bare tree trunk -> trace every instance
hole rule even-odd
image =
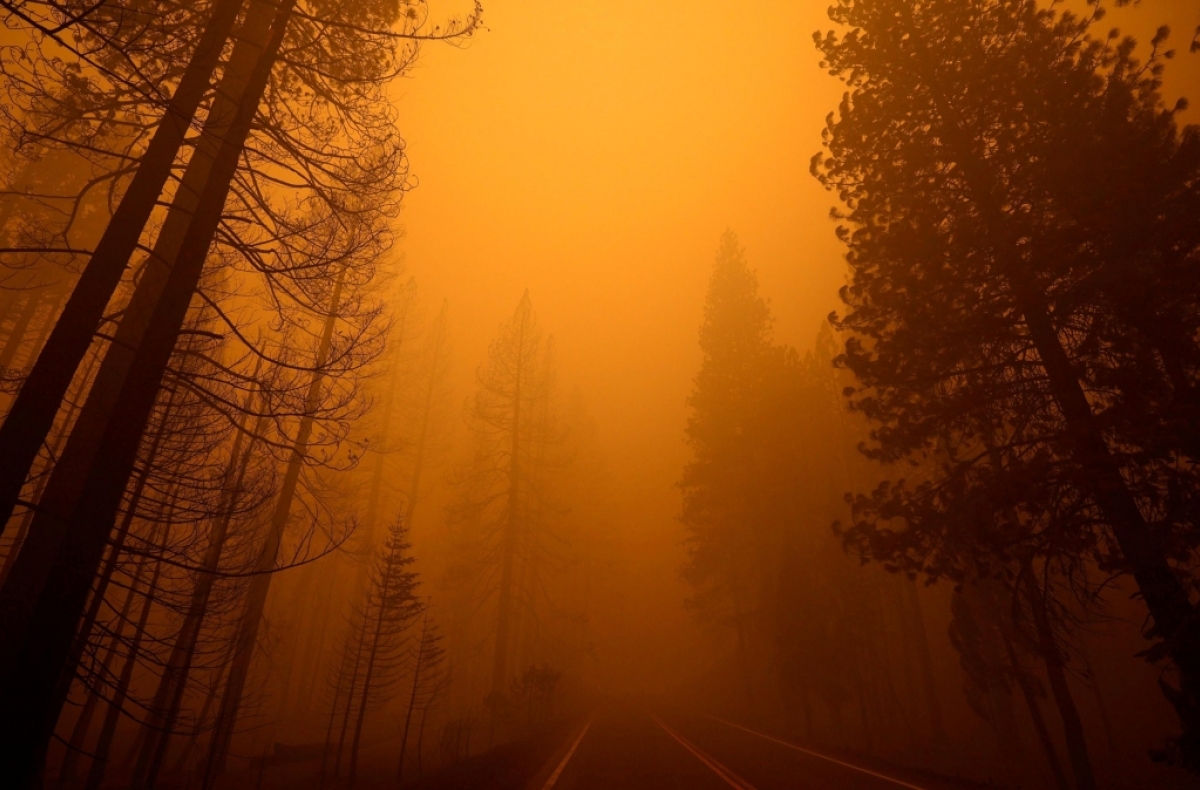
[[[304,698],[308,700],[315,699],[317,694],[317,683],[321,675],[323,648],[325,644],[332,613],[332,601],[335,596],[337,576],[335,572],[331,572],[321,602],[317,617],[317,622],[310,635],[308,651],[309,656],[308,667],[300,685],[307,690]]]
[[[430,373],[423,399],[420,420],[420,427],[416,444],[405,514],[405,523],[411,531],[420,491],[420,485],[427,445],[435,393],[437,386],[437,371],[444,353],[446,336],[446,304],[443,303],[442,310],[434,324],[435,340],[430,362]]]
[[[130,651],[108,707],[84,790],[99,790],[107,767],[113,739],[128,693],[133,674],[140,654],[142,641],[154,602],[154,597],[163,564],[156,558],[153,572],[144,597],[144,602],[130,647]],[[173,493],[162,528],[155,530],[154,535],[166,535],[173,521],[174,497]],[[137,572],[131,590],[135,589],[147,559],[143,557],[138,560]]]
[[[521,404],[524,367],[524,341],[527,330],[528,314],[522,310],[518,332],[512,417],[510,457],[508,474],[509,482],[506,523],[504,531],[502,565],[499,593],[496,639],[491,688],[491,694],[503,696],[508,680],[508,657],[512,612],[513,567],[521,529],[519,508],[520,486],[520,459],[522,428],[522,409]],[[493,728],[496,715],[493,711]]]
[[[386,605],[390,584],[390,578],[385,581],[381,594],[381,599],[370,649],[367,658],[367,663],[364,674],[362,694],[360,699],[351,746],[350,762],[348,777],[350,787],[354,786],[357,778],[358,758],[363,727],[370,696],[376,662],[386,615]]]
[[[356,692],[358,687],[359,673],[361,665],[362,651],[366,641],[366,630],[368,622],[364,616],[354,646],[354,657],[351,669],[350,682],[346,699],[335,757],[334,772],[334,778],[340,778],[340,774],[343,754]]]
[[[874,744],[873,733],[868,713],[866,681],[861,672],[861,668],[855,660],[853,666],[853,674],[859,705],[859,710],[865,749],[868,754],[874,754]]]
[[[119,527],[107,562],[95,585],[90,605],[76,636],[73,651],[77,663],[85,648],[105,600],[113,576],[118,568],[127,537],[143,497],[150,472],[167,431],[168,421],[174,396],[173,390],[172,395],[164,409],[164,413],[140,475],[131,493],[125,515]],[[75,726],[60,777],[60,786],[73,783],[77,755],[82,753],[98,693],[93,689]],[[115,636],[100,670],[98,682],[107,674],[117,640]],[[132,590],[126,599],[126,609],[131,599]],[[124,622],[124,613],[119,622]]]
[[[328,759],[334,725],[336,720],[343,684],[344,677],[339,676],[330,710],[319,775],[318,788],[323,788],[327,773]]]
[[[382,421],[379,432],[379,445],[376,449],[376,460],[369,491],[365,523],[366,533],[364,539],[369,557],[378,515],[379,502],[381,498],[384,473],[384,458],[389,449],[388,444],[393,416],[395,395],[402,367],[397,353],[394,365],[389,377],[382,412]],[[403,308],[397,326],[389,336],[389,341],[402,351],[412,309],[413,296],[410,291],[402,301]]]
[[[196,728],[192,733],[185,746],[176,760],[174,768],[174,774],[182,774],[186,769],[192,753],[197,745],[199,735],[202,730],[217,699],[219,691],[225,672],[231,661],[235,646],[232,642],[227,649],[223,660],[213,674],[204,702],[196,719]]]
[[[118,568],[120,557],[142,501],[151,473],[169,429],[169,422],[178,388],[172,388],[164,405],[159,423],[146,454],[142,469],[130,493],[125,513],[116,529],[108,561],[96,580],[92,597],[75,637],[70,660],[72,666],[77,665],[82,655],[104,603],[105,597],[113,575]]]
[[[283,535],[290,514],[314,421],[312,415],[319,407],[323,378],[322,369],[328,360],[345,274],[344,269],[333,287],[330,304],[315,360],[313,378],[305,398],[305,416],[301,419],[264,544],[257,560],[236,639],[236,648],[213,735],[203,783],[204,790],[209,790],[218,775],[224,771],[226,759],[241,705],[242,697]]]
[[[93,681],[95,687],[91,689],[84,706],[74,726],[67,751],[60,774],[58,783],[60,788],[71,788],[75,786],[77,778],[76,773],[79,757],[86,752],[86,744],[92,720],[102,698],[100,688],[111,674],[111,669],[124,626],[128,619],[136,594],[136,584],[131,584],[125,595],[124,601],[116,619],[117,627],[111,638],[104,657]],[[135,580],[140,581],[140,571],[134,575]]]
[[[225,477],[224,502],[209,537],[209,542],[187,612],[161,677],[153,702],[147,712],[144,741],[130,786],[135,789],[154,786],[166,754],[182,702],[195,651],[216,579],[230,526],[257,438],[265,427],[266,417],[259,416],[247,438],[242,425],[235,439]],[[247,412],[251,396],[247,397]],[[241,447],[244,440],[246,444],[245,451]]]
[[[423,738],[426,728],[427,718],[431,705],[427,705],[422,709],[422,713],[418,732],[418,736],[416,754],[417,770],[418,778],[423,776],[422,758],[423,752]]]
[[[397,771],[397,786],[402,783],[410,726],[419,688],[422,662],[425,654],[425,647],[429,624],[429,611],[427,607],[417,650],[417,656],[414,668],[414,675],[410,698],[407,708],[402,735],[401,747]]]

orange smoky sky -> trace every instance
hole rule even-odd
[[[633,638],[651,643],[639,660],[652,661],[679,634],[660,625],[685,621],[676,573],[682,554],[675,481],[685,460],[685,401],[700,360],[696,342],[708,272],[720,234],[726,227],[738,232],[776,317],[776,338],[806,350],[836,301],[845,268],[828,212],[834,201],[807,172],[826,117],[842,96],[842,84],[821,70],[811,34],[831,28],[825,0],[634,2],[626,0],[485,0],[485,29],[464,49],[428,47],[410,76],[395,86],[416,187],[406,198],[402,252],[428,303],[450,299],[456,360],[455,397],[463,399],[495,329],[528,287],[543,328],[558,341],[564,389],[581,388],[621,491],[622,529],[643,628]],[[1136,9],[1116,9],[1106,21],[1148,40],[1157,23],[1171,22],[1181,54],[1169,76],[1169,96],[1196,82],[1200,57],[1183,55],[1200,11],[1191,1],[1146,0]],[[431,3],[434,16],[466,10],[458,0]]]

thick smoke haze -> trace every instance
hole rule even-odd
[[[1196,0],[95,0],[0,0],[0,754],[2,790],[534,790],[643,789],[1176,790],[1200,787],[1200,109],[1200,38]]]

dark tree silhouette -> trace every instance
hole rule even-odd
[[[1200,634],[1178,559],[1192,550],[1187,511],[1167,504],[1169,489],[1191,502],[1196,486],[1192,473],[1174,463],[1179,451],[1147,439],[1169,414],[1159,394],[1184,404],[1195,370],[1179,368],[1185,380],[1172,385],[1166,359],[1147,365],[1146,348],[1189,350],[1197,305],[1195,279],[1172,276],[1194,253],[1190,237],[1141,241],[1144,210],[1118,214],[1102,209],[1102,196],[1121,193],[1108,179],[1149,163],[1152,176],[1136,199],[1171,208],[1194,199],[1197,135],[1179,131],[1157,93],[1161,37],[1148,67],[1134,62],[1132,41],[1090,39],[1090,19],[1045,9],[1026,0],[975,0],[912,5],[883,2],[836,3],[830,16],[854,32],[816,36],[827,66],[850,90],[825,132],[827,154],[814,157],[813,172],[846,203],[840,236],[848,246],[853,281],[841,293],[850,310],[835,323],[849,335],[841,361],[860,381],[849,400],[874,423],[870,454],[883,461],[937,457],[926,483],[890,483],[859,499],[848,541],[864,554],[908,570],[936,575],[999,572],[1021,542],[1039,555],[1083,561],[1090,556],[1134,579],[1153,619],[1154,657],[1170,657],[1180,684],[1163,686],[1181,718],[1181,756],[1190,765],[1200,764]],[[1145,272],[1146,303],[1183,322],[1147,322],[1113,308],[1111,282],[1140,277]],[[1148,376],[1138,384],[1143,431],[1135,432],[1127,421],[1134,371]],[[1093,786],[1085,752],[1073,747],[1071,757],[1079,786]],[[1096,242],[1089,233],[1107,222],[1114,228]],[[1175,173],[1173,191],[1159,192],[1167,172]],[[907,529],[889,526],[890,517],[906,517]]]

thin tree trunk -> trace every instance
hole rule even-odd
[[[257,560],[238,631],[236,649],[213,735],[203,783],[204,790],[209,790],[218,775],[224,771],[226,759],[238,716],[245,684],[280,547],[296,492],[314,422],[313,414],[319,406],[323,379],[322,369],[326,364],[331,346],[345,275],[344,269],[334,285],[329,309],[315,359],[313,379],[305,398],[305,416],[301,419],[264,544]],[[275,42],[276,50],[291,6],[285,3],[281,8],[282,18],[275,21],[280,25]]]
[[[360,700],[351,747],[350,763],[348,777],[350,787],[354,786],[357,778],[358,758],[362,732],[374,677],[374,672],[387,611],[386,607],[391,581],[390,576],[384,582],[380,597],[380,603],[364,674],[362,694]]]
[[[199,735],[209,718],[209,714],[217,700],[219,691],[226,669],[232,660],[235,644],[231,642],[221,663],[216,670],[209,686],[208,692],[205,696],[205,700],[196,719],[196,728],[175,762],[174,773],[179,774],[184,773],[192,753],[197,745]],[[190,788],[190,779],[187,784]]]
[[[334,772],[334,778],[340,778],[342,759],[357,687],[362,659],[362,653],[366,640],[366,632],[368,621],[364,615],[354,646],[354,658],[351,670],[350,683],[345,704],[335,757]]]
[[[178,389],[172,388],[163,407],[161,418],[145,457],[142,469],[130,493],[124,516],[117,527],[109,554],[109,560],[104,566],[94,586],[92,597],[75,637],[70,660],[72,666],[77,665],[89,639],[93,628],[103,606],[108,587],[117,568],[129,534],[144,496],[146,488],[163,442],[168,434],[170,417]]]
[[[421,668],[425,652],[426,639],[428,635],[429,617],[429,609],[426,610],[417,652],[417,656],[414,668],[414,675],[410,698],[407,708],[402,735],[401,747],[397,771],[397,785],[402,784],[410,725],[419,687]]]
[[[155,559],[153,572],[146,591],[143,605],[130,647],[130,651],[108,707],[84,790],[99,790],[103,781],[116,728],[123,710],[132,678],[141,650],[141,645],[152,608],[162,566],[161,561]],[[151,541],[155,541],[155,536],[168,534],[173,519],[174,499],[173,495],[167,510],[166,518],[161,528],[152,532]],[[130,588],[135,589],[147,558],[139,558],[137,574]]]
[[[435,343],[430,361],[430,373],[423,399],[419,432],[415,449],[412,474],[409,485],[409,491],[405,514],[405,525],[411,531],[417,503],[419,499],[420,485],[427,445],[437,380],[438,367],[441,363],[445,342],[446,302],[434,324]]]
[[[329,582],[319,610],[318,623],[313,629],[310,637],[308,650],[309,658],[306,678],[302,679],[301,687],[308,689],[303,699],[308,700],[316,699],[317,691],[317,683],[321,675],[322,664],[321,660],[324,653],[325,638],[328,631],[331,618],[332,603],[337,587],[337,576],[334,571],[329,574]],[[311,710],[311,706],[304,709]]]
[[[862,675],[861,668],[855,661],[853,671],[856,690],[859,702],[859,710],[865,749],[868,754],[874,754],[874,745],[873,734],[867,707],[867,692],[865,680]]]
[[[396,359],[389,378],[382,411],[382,420],[379,432],[379,445],[376,449],[376,462],[373,472],[369,491],[365,522],[366,533],[364,539],[369,557],[376,525],[384,475],[384,459],[387,451],[393,416],[395,394],[401,371],[400,359]],[[389,341],[402,350],[412,305],[411,293],[403,302],[404,308],[397,327],[389,337]]]
[[[344,677],[340,676],[334,690],[334,697],[332,701],[326,733],[319,776],[318,789],[323,788],[327,772],[328,757],[334,725],[337,718],[337,714]]]
[[[149,474],[167,431],[167,424],[174,395],[173,390],[140,476],[129,498],[129,502],[103,571],[97,580],[88,611],[76,636],[73,651],[76,663],[84,651],[105,600],[112,577],[118,568],[127,537],[143,497]],[[60,785],[74,782],[74,769],[77,755],[82,752],[97,694],[91,693],[74,729],[60,778]],[[100,671],[99,680],[108,674],[108,668],[116,642],[115,637]],[[128,609],[132,587],[125,604]]]
[[[433,701],[423,707],[421,718],[418,730],[418,736],[416,753],[417,771],[418,779],[423,776],[422,758],[423,752],[423,738],[426,727],[427,717]]]
[[[0,525],[8,523],[26,478],[78,368],[92,342],[93,335],[121,279],[173,167],[185,135],[207,90],[221,54],[244,0],[217,0],[190,60],[129,185],[72,292],[64,310],[0,430]]]
[[[518,330],[510,446],[509,483],[506,522],[504,531],[502,565],[499,593],[496,639],[491,688],[492,695],[504,695],[508,677],[508,653],[510,640],[513,576],[513,567],[521,528],[519,511],[520,481],[520,457],[522,430],[522,414],[521,401],[525,360],[523,358],[528,315],[525,311],[521,311],[520,325]],[[494,730],[496,714],[493,709],[492,726]]]
[[[125,514],[118,528],[106,563],[94,586],[91,601],[77,633],[72,651],[72,664],[77,665],[86,647],[106,598],[111,580],[119,566],[129,532],[143,498],[150,473],[167,431],[168,420],[176,393],[173,389],[163,411],[163,416],[147,453],[142,471],[130,495]],[[60,778],[60,784],[67,781],[74,782],[74,758],[83,748],[92,713],[88,712],[86,716],[82,713],[75,727]],[[89,707],[94,709],[95,694],[90,694],[84,711]],[[108,672],[106,660],[97,681],[101,681]],[[110,656],[115,642],[110,645]]]
[[[154,786],[166,754],[182,702],[193,659],[228,535],[228,530],[236,509],[250,459],[256,446],[256,439],[265,428],[266,418],[260,415],[256,420],[247,440],[244,425],[240,427],[230,455],[230,464],[225,476],[224,502],[209,537],[209,542],[185,618],[162,674],[153,702],[148,710],[145,728],[146,736],[130,786],[134,790]],[[247,396],[247,412],[252,397]],[[245,451],[241,447],[244,440],[246,444]]]
[[[73,788],[77,780],[76,774],[79,757],[86,753],[86,744],[92,720],[101,700],[100,688],[111,674],[111,669],[124,626],[128,619],[136,594],[136,584],[131,584],[125,595],[124,601],[116,619],[116,629],[112,636],[99,669],[93,681],[95,687],[89,693],[84,706],[73,728],[68,748],[59,777],[59,788]],[[134,578],[140,580],[140,570]]]

